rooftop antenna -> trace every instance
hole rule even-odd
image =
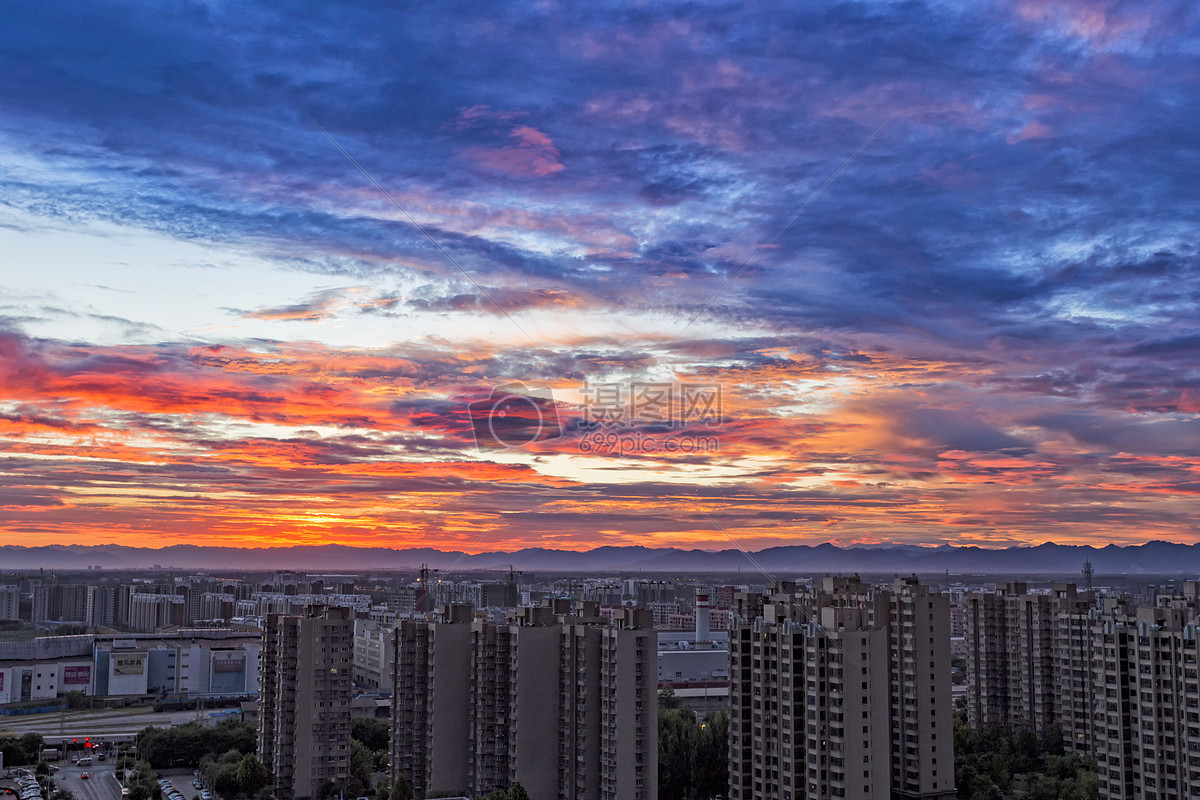
[[[1094,569],[1090,559],[1085,559],[1082,571],[1085,591],[1092,591],[1094,587]]]

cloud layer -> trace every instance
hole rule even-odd
[[[1195,233],[1198,10],[1188,2],[1013,1],[988,4],[835,4],[602,6],[445,4],[415,10],[365,2],[333,7],[111,4],[13,8],[0,50],[8,80],[0,86],[0,234],[9,254],[0,288],[0,542],[368,542],[465,547],[489,530],[479,547],[620,543],[764,546],[779,541],[958,543],[1195,541],[1200,500],[1200,260]],[[632,384],[721,386],[721,424],[637,422],[621,432],[639,447],[597,451],[584,386]],[[528,411],[493,422],[493,388],[517,381],[552,392],[557,432],[510,451],[476,447],[481,430],[525,431]],[[891,122],[812,203],[804,205],[888,118]],[[665,446],[712,435],[717,448]]]

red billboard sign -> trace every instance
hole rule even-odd
[[[222,673],[239,672],[244,670],[245,662],[243,658],[215,658],[213,664],[213,671],[217,673]]]
[[[63,674],[62,683],[65,685],[74,685],[89,684],[91,675],[91,665],[84,666],[67,666],[63,668]]]

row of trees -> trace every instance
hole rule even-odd
[[[138,755],[155,769],[194,767],[206,757],[214,759],[233,749],[242,755],[255,753],[257,748],[257,735],[255,725],[234,720],[224,720],[212,728],[193,723],[171,728],[146,728],[137,735]]]
[[[230,749],[216,758],[206,755],[200,762],[200,770],[207,786],[211,787],[223,800],[241,800],[245,798],[256,798],[260,800],[268,800],[271,795],[271,777],[268,769],[254,754],[241,752],[236,749]]]
[[[1099,791],[1098,780],[1093,765],[1074,755],[1065,755],[1061,734],[1039,736],[1026,729],[1005,730],[1001,729],[973,730],[968,724],[963,713],[958,713],[954,720],[955,779],[958,796],[964,800],[1002,800],[1018,789],[1026,800],[1096,800]]]
[[[161,788],[156,781],[154,772],[148,763],[144,761],[122,767],[126,759],[118,763],[118,768],[123,768],[125,784],[130,789],[129,800],[161,800]]]
[[[658,749],[658,783],[660,800],[709,800],[726,797],[728,783],[728,753],[729,717],[726,711],[713,712],[702,720],[685,707],[669,688],[659,692]]]
[[[3,762],[6,767],[32,765],[38,763],[44,745],[42,736],[35,733],[28,733],[19,737],[11,736],[0,738],[0,750],[3,754]]]

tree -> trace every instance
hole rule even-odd
[[[1037,735],[1025,729],[998,729],[973,730],[967,725],[964,715],[960,713],[954,718],[955,780],[958,796],[964,800],[1000,800],[1011,792],[1016,775],[1024,775],[1027,782],[1023,795],[1030,800],[1095,800],[1098,796],[1098,781],[1093,765],[1073,755],[1064,756],[1061,734],[1054,732]]]
[[[36,764],[40,759],[41,752],[44,746],[43,738],[40,734],[30,733],[18,737],[8,737],[0,738],[0,751],[4,755],[3,761],[6,766],[19,766]]]
[[[171,728],[146,728],[138,734],[137,741],[139,752],[156,769],[193,766],[201,762],[206,754],[213,757],[231,750],[237,751],[238,761],[242,755],[256,752],[257,746],[257,734],[254,725],[233,720],[226,720],[213,727],[205,727],[192,723]]]
[[[701,726],[698,747],[696,769],[696,781],[697,797],[702,798],[724,797],[728,789],[729,775],[729,714],[722,709],[710,714]]]
[[[513,784],[508,793],[508,800],[530,800],[529,794],[519,782]]]
[[[270,783],[270,774],[267,768],[255,755],[247,754],[241,759],[236,772],[236,780],[240,794],[248,796],[252,796],[265,787]]]
[[[216,759],[209,758],[201,761],[202,771],[208,783],[213,789],[216,794],[226,798],[231,798],[239,795],[241,790],[238,774],[244,755],[236,749],[230,749]]]
[[[142,761],[126,772],[125,781],[130,790],[130,800],[161,800],[161,788],[155,780],[154,774],[147,762]]]
[[[684,709],[661,710],[658,716],[658,754],[659,766],[658,779],[660,800],[695,800],[696,760],[700,729],[693,713]]]
[[[386,720],[372,718],[352,718],[351,733],[353,739],[357,740],[374,753],[385,752],[389,749],[390,733],[390,727]]]
[[[392,790],[390,800],[417,800],[415,792],[410,784],[405,777],[401,776],[397,778]]]
[[[658,691],[658,707],[660,712],[665,711],[683,709],[683,701],[675,695],[674,691],[671,687],[667,687]]]
[[[373,773],[374,759],[372,754],[360,741],[351,739],[350,774],[345,790],[346,795],[352,797],[366,796],[370,791],[373,784]]]

